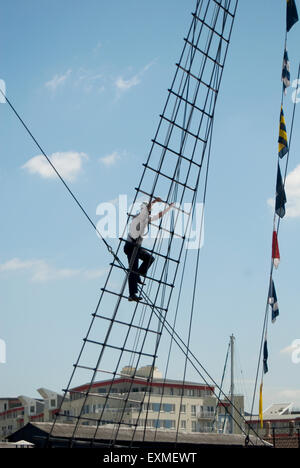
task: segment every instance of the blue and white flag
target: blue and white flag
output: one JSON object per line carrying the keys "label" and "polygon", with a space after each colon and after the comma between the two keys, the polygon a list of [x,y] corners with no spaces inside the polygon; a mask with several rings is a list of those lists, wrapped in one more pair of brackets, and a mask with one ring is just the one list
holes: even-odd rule
{"label": "blue and white flag", "polygon": [[282,219],[285,215],[286,211],[285,209],[285,205],[287,201],[286,196],[284,185],[279,164],[278,165],[277,176],[276,189],[275,210],[276,214]]}
{"label": "blue and white flag", "polygon": [[290,78],[290,64],[287,49],[285,49],[283,61],[282,74],[283,89],[285,96],[287,91],[287,88],[291,85]]}
{"label": "blue and white flag", "polygon": [[276,292],[275,287],[273,279],[272,282],[270,285],[269,297],[268,301],[271,307],[272,313],[272,322],[274,323],[279,315],[279,309]]}
{"label": "blue and white flag", "polygon": [[296,5],[295,0],[287,0],[287,12],[286,21],[287,31],[288,33],[293,26],[293,25],[298,22],[299,18],[298,19],[298,14]]}

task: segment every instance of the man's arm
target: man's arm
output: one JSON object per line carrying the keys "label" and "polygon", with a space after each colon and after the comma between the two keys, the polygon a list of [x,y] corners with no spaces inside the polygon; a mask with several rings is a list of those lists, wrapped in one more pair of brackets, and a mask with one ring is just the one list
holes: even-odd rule
{"label": "man's arm", "polygon": [[162,202],[162,199],[160,197],[156,197],[153,201],[149,202],[148,206],[147,204],[148,211],[151,211],[151,209],[154,204],[158,202]]}
{"label": "man's arm", "polygon": [[150,222],[154,221],[161,218],[173,207],[174,203],[173,203],[169,205],[164,209],[164,210],[158,213],[158,214],[151,217],[150,218]]}

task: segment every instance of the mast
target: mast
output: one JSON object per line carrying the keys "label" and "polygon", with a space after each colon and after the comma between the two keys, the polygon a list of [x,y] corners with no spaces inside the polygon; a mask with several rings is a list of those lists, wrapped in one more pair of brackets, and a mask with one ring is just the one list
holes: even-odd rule
{"label": "mast", "polygon": [[234,344],[235,338],[233,334],[230,337],[231,360],[231,380],[230,391],[231,409],[230,413],[231,415],[231,432],[234,433]]}

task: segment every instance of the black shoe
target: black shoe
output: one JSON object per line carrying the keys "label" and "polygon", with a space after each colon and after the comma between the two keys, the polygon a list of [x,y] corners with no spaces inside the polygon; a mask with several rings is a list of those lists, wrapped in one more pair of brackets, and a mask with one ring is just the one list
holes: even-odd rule
{"label": "black shoe", "polygon": [[145,285],[145,281],[139,277],[137,281],[138,284]]}
{"label": "black shoe", "polygon": [[142,299],[143,298],[136,295],[131,295],[133,296],[129,296],[128,301],[132,302],[132,301],[136,302],[140,302]]}

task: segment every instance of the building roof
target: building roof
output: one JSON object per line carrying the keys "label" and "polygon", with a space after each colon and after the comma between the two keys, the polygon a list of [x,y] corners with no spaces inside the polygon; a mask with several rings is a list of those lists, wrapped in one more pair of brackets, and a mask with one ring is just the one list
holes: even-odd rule
{"label": "building roof", "polygon": [[[169,444],[173,443],[194,445],[241,446],[245,446],[245,436],[241,435],[204,433],[187,433],[179,432],[176,440],[176,431],[168,430],[163,430],[147,429],[144,438],[144,428],[134,430],[133,428],[119,428],[117,441],[121,444],[131,441],[134,434],[134,442],[138,444],[139,442]],[[42,437],[46,437],[51,431],[53,423],[40,422],[42,423],[29,423],[25,426],[6,438],[10,441],[15,441],[21,436],[26,433],[26,439],[34,443]],[[76,440],[87,441],[92,439],[96,433],[96,440],[103,443],[112,439],[115,425],[95,426],[82,426],[77,427]],[[56,439],[71,438],[74,430],[74,425],[70,424],[66,424],[56,423],[51,436]],[[264,443],[256,437],[250,436],[251,444],[256,446],[269,445]]]}
{"label": "building roof", "polygon": [[[196,382],[192,382],[186,381],[183,385],[183,382],[179,380],[166,379],[162,378],[154,379],[149,383],[145,378],[141,378],[137,376],[133,378],[129,377],[125,377],[117,378],[113,380],[109,380],[99,381],[93,383],[91,388],[104,387],[111,384],[115,385],[125,383],[155,387],[160,387],[164,386],[167,388],[171,387],[176,388],[193,389],[214,391],[214,387],[201,383]],[[87,383],[70,389],[70,394],[73,390],[76,391],[83,391],[90,387],[90,383]]]}
{"label": "building roof", "polygon": [[6,442],[0,442],[0,449],[5,448],[16,448],[16,445],[14,443]]}
{"label": "building roof", "polygon": [[18,400],[18,397],[0,397],[0,401],[13,401]]}
{"label": "building roof", "polygon": [[[277,422],[300,421],[300,411],[293,411],[293,403],[276,403],[267,408],[263,413],[263,421]],[[250,415],[246,415],[245,420],[253,422],[257,422],[260,420],[258,415],[254,415],[251,417]]]}
{"label": "building roof", "polygon": [[273,404],[264,411],[263,414],[265,418],[271,416],[280,416],[284,414],[290,414],[290,410],[292,409],[293,403],[276,403],[278,404]]}

